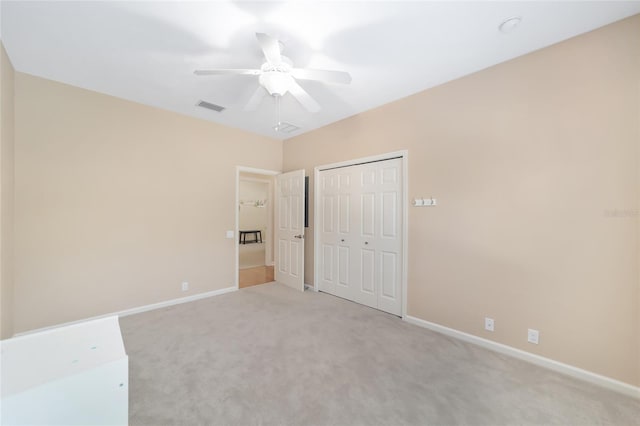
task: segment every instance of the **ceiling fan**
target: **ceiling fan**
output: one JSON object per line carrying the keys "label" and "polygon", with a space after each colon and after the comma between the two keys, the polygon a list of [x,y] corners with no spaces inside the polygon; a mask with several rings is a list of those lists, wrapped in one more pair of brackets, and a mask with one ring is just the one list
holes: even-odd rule
{"label": "ceiling fan", "polygon": [[298,83],[295,79],[306,80],[313,80],[328,83],[350,84],[351,80],[350,73],[338,71],[298,68],[294,68],[291,60],[282,54],[279,40],[264,33],[255,33],[267,61],[258,69],[219,69],[197,70],[193,73],[199,76],[216,75],[253,75],[258,76],[259,87],[249,100],[244,109],[248,111],[255,110],[267,93],[275,97],[282,97],[288,92],[306,109],[311,112],[316,112],[320,110],[320,106]]}

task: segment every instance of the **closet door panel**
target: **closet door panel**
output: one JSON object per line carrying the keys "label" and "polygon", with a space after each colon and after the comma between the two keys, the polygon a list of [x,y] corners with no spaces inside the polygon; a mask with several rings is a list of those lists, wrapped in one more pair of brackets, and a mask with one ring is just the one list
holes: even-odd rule
{"label": "closet door panel", "polygon": [[339,195],[339,221],[338,232],[344,236],[348,236],[350,232],[351,228],[351,194],[345,194],[343,193]]}
{"label": "closet door panel", "polygon": [[379,289],[377,305],[379,309],[397,315],[402,315],[402,266],[403,262],[402,225],[402,207],[404,202],[402,198],[402,163],[400,159],[385,161],[380,168],[380,183],[379,187],[380,201],[380,220],[379,237],[376,244],[379,269]]}
{"label": "closet door panel", "polygon": [[382,251],[380,254],[380,260],[381,272],[380,276],[381,288],[381,296],[392,299],[396,298],[397,294],[397,273],[396,275],[397,267],[397,254],[395,253]]}
{"label": "closet door panel", "polygon": [[395,192],[386,192],[381,194],[381,238],[394,239],[398,238],[399,230],[399,226],[397,214],[398,214],[398,194]]}
{"label": "closet door panel", "polygon": [[320,200],[321,204],[320,217],[316,218],[317,222],[320,227],[321,236],[320,269],[320,276],[319,289],[330,294],[334,294],[336,290],[336,231],[335,227],[336,219],[336,211],[337,199],[336,201],[337,177],[334,173],[323,173],[321,176],[321,189]]}
{"label": "closet door panel", "polygon": [[376,209],[375,202],[376,194],[371,192],[369,192],[360,194],[360,215],[359,219],[360,227],[360,238],[368,238],[370,239],[375,238]]}
{"label": "closet door panel", "polygon": [[351,280],[350,261],[350,251],[349,247],[339,246],[338,249],[338,279],[337,284],[348,288],[350,284]]}

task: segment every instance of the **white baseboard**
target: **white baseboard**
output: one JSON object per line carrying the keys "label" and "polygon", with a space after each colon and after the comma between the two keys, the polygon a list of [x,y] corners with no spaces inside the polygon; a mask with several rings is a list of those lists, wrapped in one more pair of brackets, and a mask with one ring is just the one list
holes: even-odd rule
{"label": "white baseboard", "polygon": [[233,291],[237,291],[237,287],[233,286],[217,290],[201,293],[195,295],[179,298],[157,303],[134,308],[118,312],[111,315],[126,316],[148,311],[184,303],[190,302],[202,299],[216,296],[228,293]]}
{"label": "white baseboard", "polygon": [[487,349],[520,359],[551,370],[609,389],[635,398],[640,399],[640,388],[623,382],[544,357],[509,346],[470,334],[427,321],[407,315],[403,319],[410,323],[451,337],[483,347]]}
{"label": "white baseboard", "polygon": [[114,316],[122,317],[145,312],[175,305],[194,301],[220,295],[234,291],[238,291],[236,286],[216,290],[197,294],[185,297],[173,299],[157,303],[142,306],[102,315],[90,317],[80,320],[58,324],[50,326],[31,330],[15,334],[14,337],[45,331],[57,328],[81,323],[85,322]]}

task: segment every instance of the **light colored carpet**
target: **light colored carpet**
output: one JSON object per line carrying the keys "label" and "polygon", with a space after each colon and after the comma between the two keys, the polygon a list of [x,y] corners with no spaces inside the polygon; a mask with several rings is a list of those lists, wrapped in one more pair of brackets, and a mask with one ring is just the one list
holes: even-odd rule
{"label": "light colored carpet", "polygon": [[322,293],[297,292],[275,283],[252,287],[216,297],[122,318],[120,322],[130,363],[130,425],[528,425],[640,424],[640,401],[414,326],[393,316]]}

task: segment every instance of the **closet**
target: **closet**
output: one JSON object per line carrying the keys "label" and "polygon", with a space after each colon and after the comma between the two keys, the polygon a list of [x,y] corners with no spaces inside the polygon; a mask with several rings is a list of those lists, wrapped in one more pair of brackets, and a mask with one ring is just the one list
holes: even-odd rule
{"label": "closet", "polygon": [[403,259],[402,222],[403,218],[402,157],[342,167],[319,170],[319,216],[316,221],[319,231],[319,290],[397,315],[402,315],[402,272]]}

